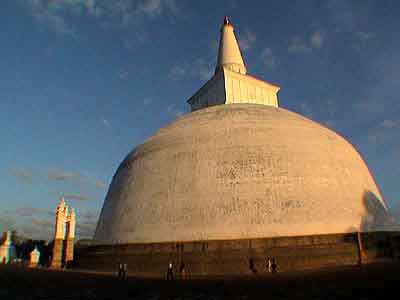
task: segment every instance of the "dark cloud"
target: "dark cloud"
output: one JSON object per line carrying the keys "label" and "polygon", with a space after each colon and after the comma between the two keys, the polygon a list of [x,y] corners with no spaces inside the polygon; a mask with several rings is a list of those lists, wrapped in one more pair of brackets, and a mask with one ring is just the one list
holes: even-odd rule
{"label": "dark cloud", "polygon": [[81,220],[92,221],[97,220],[99,213],[91,210],[86,210],[80,214],[80,218]]}
{"label": "dark cloud", "polygon": [[37,208],[29,207],[20,207],[15,210],[15,214],[18,216],[23,217],[30,217],[39,213],[39,210]]}
{"label": "dark cloud", "polygon": [[33,218],[32,219],[32,225],[36,226],[40,228],[43,228],[48,229],[48,228],[52,229],[54,222],[51,221],[47,219]]}
{"label": "dark cloud", "polygon": [[83,238],[92,238],[94,234],[97,224],[98,223],[94,221],[92,222],[83,222],[77,223],[76,228],[77,235],[80,239]]}
{"label": "dark cloud", "polygon": [[60,181],[80,181],[85,178],[84,177],[81,173],[78,172],[68,171],[57,169],[50,169],[48,173],[48,178],[49,180]]}
{"label": "dark cloud", "polygon": [[52,216],[56,213],[54,211],[39,208],[29,207],[21,207],[17,208],[13,211],[10,212],[13,213],[17,216],[22,217],[31,217],[37,215],[48,216]]}
{"label": "dark cloud", "polygon": [[92,199],[89,196],[80,194],[70,193],[62,193],[61,196],[68,200],[73,200],[86,201]]}
{"label": "dark cloud", "polygon": [[107,184],[104,182],[100,180],[97,180],[95,184],[97,188],[101,189],[105,189],[107,188]]}
{"label": "dark cloud", "polygon": [[384,120],[380,123],[381,128],[382,127],[387,128],[395,128],[400,126],[400,122],[398,121],[386,119]]}
{"label": "dark cloud", "polygon": [[[45,210],[27,207],[23,207],[12,210],[3,212],[0,216],[0,233],[9,230],[15,230],[19,236],[26,238],[40,239],[49,241],[52,239],[54,232],[54,224],[55,220],[54,217],[55,213]],[[96,227],[99,213],[97,210],[87,210],[77,214],[77,222],[76,227],[77,239],[84,238],[92,238]],[[77,198],[82,198],[78,194]]]}
{"label": "dark cloud", "polygon": [[77,236],[80,238],[92,238],[94,234],[97,224],[99,213],[98,211],[88,210],[86,210],[80,214],[78,219],[77,220],[77,225],[76,229],[77,231]]}
{"label": "dark cloud", "polygon": [[54,220],[50,220],[45,218],[41,218],[33,217],[25,222],[18,225],[16,229],[19,235],[28,238],[44,240],[50,241],[52,239],[54,232]]}
{"label": "dark cloud", "polygon": [[5,231],[10,230],[16,229],[15,228],[16,222],[14,217],[10,216],[8,216],[0,215],[0,234]]}
{"label": "dark cloud", "polygon": [[25,183],[31,184],[33,181],[33,174],[31,170],[23,168],[15,168],[10,171],[11,175],[18,179],[20,182]]}
{"label": "dark cloud", "polygon": [[76,185],[83,186],[94,186],[99,189],[103,189],[106,188],[106,184],[102,181],[91,177],[80,172],[76,171],[70,171],[58,169],[50,169],[48,172],[48,179],[52,181],[65,182]]}

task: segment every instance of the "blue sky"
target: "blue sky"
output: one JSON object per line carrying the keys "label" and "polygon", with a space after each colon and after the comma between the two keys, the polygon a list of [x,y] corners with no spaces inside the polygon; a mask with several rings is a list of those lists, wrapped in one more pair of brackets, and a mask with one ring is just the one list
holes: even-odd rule
{"label": "blue sky", "polygon": [[120,162],[131,149],[162,126],[189,110],[186,100],[211,76],[216,60],[219,31],[224,15],[228,15],[233,23],[249,74],[282,86],[279,95],[280,106],[300,113],[328,126],[348,139],[364,157],[392,213],[400,218],[399,176],[400,172],[400,103],[398,97],[400,93],[400,4],[396,1],[357,1],[335,0],[268,1],[86,0],[4,0],[0,6],[0,35],[0,132],[2,139],[0,166],[0,230],[17,229],[20,233],[37,238],[50,238],[53,228],[53,211],[61,195],[78,211],[78,233],[81,238],[91,235],[111,179]]}

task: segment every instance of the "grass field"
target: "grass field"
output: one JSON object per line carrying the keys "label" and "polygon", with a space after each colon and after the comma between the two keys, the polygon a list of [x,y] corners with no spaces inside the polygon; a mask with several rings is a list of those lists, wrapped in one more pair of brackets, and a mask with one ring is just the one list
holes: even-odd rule
{"label": "grass field", "polygon": [[185,299],[189,300],[224,299],[305,299],[309,300],[320,299],[382,299],[386,297],[398,298],[400,286],[400,262],[365,265],[361,267],[347,267],[309,271],[286,273],[260,277],[198,278],[168,281],[161,279],[150,279],[130,277],[123,279],[118,279],[114,274],[98,274],[73,271],[55,271],[44,269],[28,269],[9,266],[0,266],[0,299],[129,299]]}

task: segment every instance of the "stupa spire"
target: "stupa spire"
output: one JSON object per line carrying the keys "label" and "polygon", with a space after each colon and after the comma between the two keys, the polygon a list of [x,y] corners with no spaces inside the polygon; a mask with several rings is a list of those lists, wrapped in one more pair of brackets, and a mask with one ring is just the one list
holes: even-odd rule
{"label": "stupa spire", "polygon": [[220,41],[217,65],[214,76],[210,79],[187,101],[190,105],[192,111],[215,105],[241,103],[249,103],[274,106],[278,107],[278,99],[277,95],[279,87],[246,74],[247,72],[246,67],[243,61],[239,46],[235,36],[233,27],[227,16],[225,17],[220,32]]}
{"label": "stupa spire", "polygon": [[237,72],[245,75],[247,71],[245,66],[243,60],[238,43],[235,36],[233,26],[229,20],[227,16],[225,16],[221,30],[218,57],[216,72],[222,67],[228,68],[229,70]]}

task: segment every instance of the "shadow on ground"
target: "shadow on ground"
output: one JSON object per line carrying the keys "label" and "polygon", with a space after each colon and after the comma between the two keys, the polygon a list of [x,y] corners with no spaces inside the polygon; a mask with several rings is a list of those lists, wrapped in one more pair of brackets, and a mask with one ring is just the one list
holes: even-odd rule
{"label": "shadow on ground", "polygon": [[119,279],[112,275],[91,274],[65,271],[35,270],[4,266],[0,267],[0,299],[116,299],[120,300],[127,299],[177,299],[195,300],[206,299],[307,299],[380,299],[385,295],[398,293],[397,287],[400,280],[398,276],[400,269],[400,262],[381,264],[373,264],[360,267],[346,267],[287,273],[267,276],[250,277],[210,278],[168,281],[159,279],[145,279],[135,278]]}

